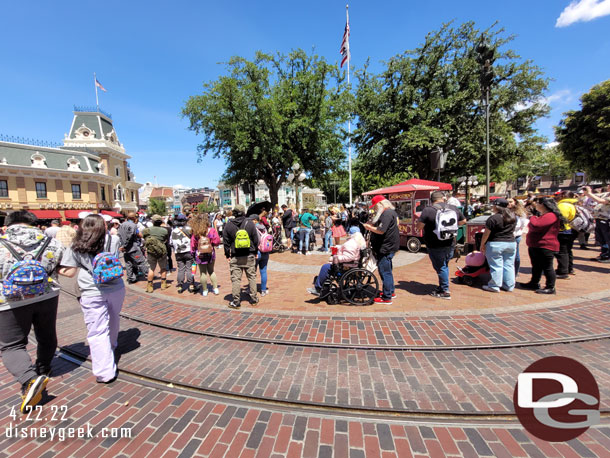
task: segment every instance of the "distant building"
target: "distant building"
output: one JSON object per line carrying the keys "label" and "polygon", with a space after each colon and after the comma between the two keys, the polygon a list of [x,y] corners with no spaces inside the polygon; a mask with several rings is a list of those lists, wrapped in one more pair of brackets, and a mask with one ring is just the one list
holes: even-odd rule
{"label": "distant building", "polygon": [[96,108],[85,108],[75,107],[69,133],[65,135],[63,146],[47,144],[14,137],[0,136],[0,211],[23,209],[30,210],[41,219],[78,219],[78,214],[84,211],[101,212],[120,217],[130,211],[137,211],[139,198],[138,191],[141,185],[137,183],[127,161],[130,157],[119,141],[110,115]]}
{"label": "distant building", "polygon": [[202,188],[194,188],[185,190],[182,194],[181,201],[181,205],[188,205],[192,208],[194,208],[201,203],[205,203],[209,205],[219,205],[219,195],[218,191],[207,187]]}
{"label": "distant building", "polygon": [[173,213],[174,197],[173,188],[169,187],[154,187],[151,191],[148,201],[150,204],[150,199],[161,200],[165,202],[166,211],[167,215]]}

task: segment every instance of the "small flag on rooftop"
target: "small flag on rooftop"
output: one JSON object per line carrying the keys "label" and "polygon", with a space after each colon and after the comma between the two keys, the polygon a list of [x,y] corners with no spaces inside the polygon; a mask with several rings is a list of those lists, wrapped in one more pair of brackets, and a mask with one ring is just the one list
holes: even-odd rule
{"label": "small flag on rooftop", "polygon": [[96,87],[99,87],[102,91],[107,92],[107,91],[97,79],[96,77],[95,79],[95,83]]}
{"label": "small flag on rooftop", "polygon": [[340,53],[343,57],[340,67],[342,68],[346,61],[350,60],[349,38],[350,34],[349,17],[347,16],[345,28],[341,45],[340,49]]}

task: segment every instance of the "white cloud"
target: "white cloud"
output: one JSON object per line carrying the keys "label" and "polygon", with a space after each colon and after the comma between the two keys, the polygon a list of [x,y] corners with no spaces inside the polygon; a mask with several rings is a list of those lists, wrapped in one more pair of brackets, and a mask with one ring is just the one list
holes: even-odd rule
{"label": "white cloud", "polygon": [[555,141],[548,143],[545,145],[544,146],[545,149],[548,149],[553,148],[559,145],[559,143]]}
{"label": "white cloud", "polygon": [[570,3],[562,12],[556,22],[556,27],[565,27],[577,22],[587,22],[602,16],[610,15],[610,0],[575,0]]}
{"label": "white cloud", "polygon": [[569,89],[564,89],[556,92],[541,100],[542,103],[546,103],[548,106],[553,104],[557,105],[570,103],[574,100],[574,96]]}

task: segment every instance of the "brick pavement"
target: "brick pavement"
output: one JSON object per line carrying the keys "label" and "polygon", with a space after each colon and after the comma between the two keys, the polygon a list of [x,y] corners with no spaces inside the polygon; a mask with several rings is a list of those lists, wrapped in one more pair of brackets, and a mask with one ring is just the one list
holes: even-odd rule
{"label": "brick pavement", "polygon": [[610,298],[583,301],[568,305],[534,309],[470,315],[456,315],[400,316],[394,313],[372,316],[334,316],[321,313],[311,316],[298,313],[274,313],[262,310],[254,312],[250,309],[235,311],[224,308],[205,307],[154,295],[146,295],[132,289],[128,291],[122,315],[143,322],[198,334],[239,338],[248,340],[319,345],[332,345],[377,348],[421,348],[478,346],[483,347],[529,345],[535,342],[542,343],[564,340],[586,340],[610,335]]}
{"label": "brick pavement", "polygon": [[[54,375],[48,389],[51,398],[43,406],[43,415],[51,416],[54,408],[59,410],[66,406],[68,413],[64,421],[39,420],[26,421],[22,415],[16,422],[9,417],[10,410],[19,400],[7,371],[0,371],[0,432],[0,456],[79,457],[205,456],[210,457],[377,457],[465,457],[484,456],[507,457],[606,457],[610,444],[610,426],[607,421],[568,443],[547,443],[534,438],[513,422],[489,422],[472,420],[466,423],[452,420],[406,419],[303,410],[292,411],[278,407],[207,396],[143,383],[136,379],[123,377],[111,386],[101,386],[94,383],[87,369],[56,358],[53,367]],[[130,428],[132,438],[54,439],[6,438],[6,429],[11,422],[31,434],[33,428],[48,427],[64,428],[85,426],[88,421],[96,435],[104,428]]]}

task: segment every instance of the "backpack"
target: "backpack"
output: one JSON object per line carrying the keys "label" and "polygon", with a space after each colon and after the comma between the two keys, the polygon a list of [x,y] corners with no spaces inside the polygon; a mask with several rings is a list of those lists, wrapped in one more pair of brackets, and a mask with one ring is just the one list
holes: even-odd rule
{"label": "backpack", "polygon": [[594,221],[591,212],[586,208],[575,205],[576,211],[576,216],[569,222],[569,226],[573,229],[582,232],[589,233],[593,231],[594,227]]}
{"label": "backpack", "polygon": [[259,239],[258,250],[262,253],[270,253],[273,249],[273,236],[267,232],[262,232],[257,227],[257,231],[259,235]]}
{"label": "backpack", "polygon": [[243,228],[239,228],[235,235],[234,246],[236,250],[243,249],[247,249],[251,247],[251,241],[248,233],[245,229],[246,223],[247,225],[248,220],[244,220],[243,224]]}
{"label": "backpack", "polygon": [[105,249],[105,251],[100,253],[95,256],[92,262],[92,268],[89,273],[92,275],[94,283],[97,285],[108,283],[123,276],[123,268],[117,256],[110,252],[111,242],[111,236],[108,236],[108,240]]}
{"label": "backpack", "polygon": [[212,244],[210,238],[206,236],[201,236],[198,241],[197,250],[197,254],[199,255],[208,254],[212,253],[214,249]]}
{"label": "backpack", "polygon": [[167,256],[167,249],[164,243],[156,237],[152,235],[148,235],[145,239],[144,245],[146,250],[148,254],[156,258],[162,258],[163,256]]}
{"label": "backpack", "polygon": [[5,298],[16,299],[22,299],[28,296],[34,296],[44,294],[49,283],[48,273],[41,264],[40,260],[44,251],[51,241],[51,238],[46,237],[35,256],[31,257],[29,253],[25,255],[32,258],[24,261],[24,257],[19,254],[8,240],[0,238],[0,242],[4,245],[16,261],[7,275],[2,282],[2,293]]}
{"label": "backpack", "polygon": [[434,231],[433,231],[439,240],[449,240],[457,235],[458,227],[458,216],[456,211],[446,206],[442,207],[434,207],[437,208],[436,219],[435,218],[436,225]]}

